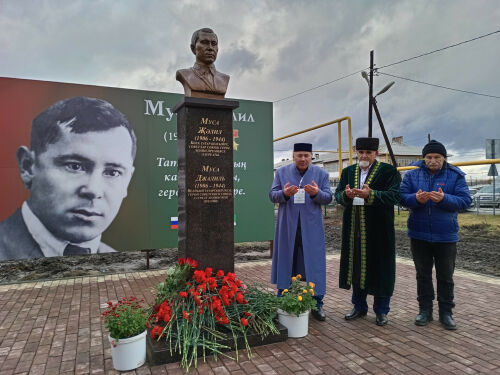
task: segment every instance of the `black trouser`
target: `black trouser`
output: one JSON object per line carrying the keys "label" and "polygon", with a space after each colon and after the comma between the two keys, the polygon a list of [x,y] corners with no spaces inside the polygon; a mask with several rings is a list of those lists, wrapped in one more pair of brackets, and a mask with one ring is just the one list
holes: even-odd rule
{"label": "black trouser", "polygon": [[454,297],[454,288],[453,275],[455,267],[456,253],[456,243],[447,243],[429,242],[415,239],[411,239],[411,249],[416,270],[417,290],[419,306],[422,309],[432,310],[434,297],[434,291],[432,277],[432,269],[435,262],[437,285],[437,297],[440,314],[447,313],[451,313],[455,305],[453,301]]}

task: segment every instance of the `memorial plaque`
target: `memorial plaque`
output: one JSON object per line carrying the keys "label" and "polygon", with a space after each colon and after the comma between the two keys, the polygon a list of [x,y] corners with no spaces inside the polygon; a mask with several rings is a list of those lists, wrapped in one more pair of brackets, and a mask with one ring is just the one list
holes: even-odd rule
{"label": "memorial plaque", "polygon": [[233,146],[232,111],[239,106],[239,102],[230,100],[221,100],[191,97],[184,97],[173,109],[177,113],[178,145],[178,201],[179,235],[178,248],[180,257],[191,257],[199,262],[200,267],[211,267],[229,272],[234,272],[234,208],[233,185]]}

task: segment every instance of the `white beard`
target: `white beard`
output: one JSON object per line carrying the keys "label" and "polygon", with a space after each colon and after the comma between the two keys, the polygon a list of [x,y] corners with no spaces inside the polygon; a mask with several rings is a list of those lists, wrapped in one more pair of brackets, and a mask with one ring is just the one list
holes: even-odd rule
{"label": "white beard", "polygon": [[360,161],[359,164],[359,166],[362,168],[366,168],[370,165],[368,161],[362,160],[364,161]]}

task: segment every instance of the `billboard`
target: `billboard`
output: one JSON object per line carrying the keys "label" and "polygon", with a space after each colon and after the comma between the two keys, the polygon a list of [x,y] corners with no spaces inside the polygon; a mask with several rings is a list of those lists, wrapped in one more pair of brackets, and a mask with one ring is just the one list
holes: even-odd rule
{"label": "billboard", "polygon": [[[171,110],[183,95],[170,93],[6,78],[0,79],[0,259],[29,258],[41,253],[37,245],[42,241],[42,256],[51,256],[50,248],[81,242],[86,252],[126,251],[172,247],[177,247],[177,131],[176,116]],[[246,100],[240,100],[240,107],[233,112],[234,199],[235,242],[271,241],[274,231],[274,210],[267,196],[273,177],[272,124],[272,103]],[[62,117],[56,121],[50,120],[76,107],[81,108],[86,104],[91,109],[81,109],[82,114]],[[35,117],[38,128],[31,133]],[[107,124],[105,129],[98,128],[100,121]],[[16,247],[8,253],[2,250],[8,247]],[[76,248],[67,251],[78,253],[82,251]],[[128,120],[130,130],[122,124]],[[56,129],[51,128],[52,121],[57,123]],[[86,116],[87,126],[80,120]],[[127,120],[120,120],[120,112]],[[117,126],[111,125],[117,117]],[[111,116],[107,121],[102,117]]]}

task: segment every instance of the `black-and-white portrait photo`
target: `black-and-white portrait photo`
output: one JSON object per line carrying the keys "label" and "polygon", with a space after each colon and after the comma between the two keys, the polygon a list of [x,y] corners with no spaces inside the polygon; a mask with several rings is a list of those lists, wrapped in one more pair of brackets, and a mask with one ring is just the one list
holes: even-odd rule
{"label": "black-and-white portrait photo", "polygon": [[101,235],[114,220],[127,193],[128,186],[133,175],[137,141],[136,136],[126,117],[110,103],[100,99],[79,96],[58,101],[32,120],[30,146],[19,146],[16,155],[20,176],[24,185],[29,191],[29,196],[13,214],[0,223],[0,260],[62,256],[114,252],[113,248],[101,242]]}

